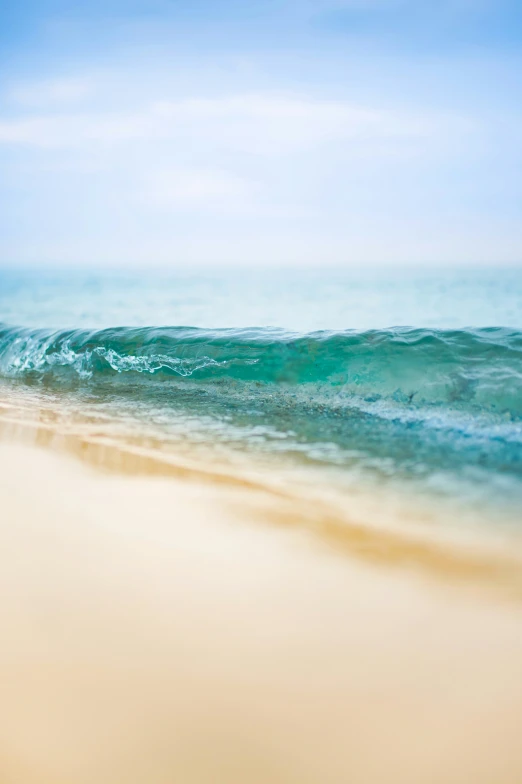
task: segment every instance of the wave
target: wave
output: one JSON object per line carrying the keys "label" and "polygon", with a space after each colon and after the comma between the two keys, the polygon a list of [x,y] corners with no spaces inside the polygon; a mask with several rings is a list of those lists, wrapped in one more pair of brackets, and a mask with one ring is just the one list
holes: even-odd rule
{"label": "wave", "polygon": [[470,411],[483,411],[513,419],[522,418],[522,331],[501,328],[468,329],[455,331],[402,328],[361,332],[319,332],[303,335],[272,329],[213,330],[179,327],[117,328],[98,331],[76,330],[56,331],[0,325],[0,375],[10,378],[40,379],[61,384],[74,382],[94,384],[98,381],[141,375],[161,383],[171,378],[204,386],[226,381],[289,391],[303,388],[332,405],[341,405],[354,399],[371,404],[385,400],[410,409],[441,406]]}
{"label": "wave", "polygon": [[[140,438],[160,450],[176,449],[178,444],[204,444],[221,456],[239,448],[268,457],[324,467],[350,492],[362,482],[407,482],[421,492],[468,502],[476,510],[488,508],[496,521],[504,508],[506,518],[519,520],[522,501],[522,331],[504,328],[445,330],[405,328],[365,331],[294,333],[274,328],[231,329],[217,330],[181,327],[112,328],[96,331],[31,329],[0,324],[0,381],[28,394],[28,399],[56,409],[68,428],[75,419],[118,440]],[[463,509],[454,505],[450,514],[460,516]]]}

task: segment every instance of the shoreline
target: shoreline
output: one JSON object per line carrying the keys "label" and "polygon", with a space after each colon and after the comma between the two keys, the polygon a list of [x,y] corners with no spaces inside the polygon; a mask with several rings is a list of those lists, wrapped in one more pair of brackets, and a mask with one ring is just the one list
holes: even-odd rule
{"label": "shoreline", "polygon": [[449,525],[444,528],[428,524],[422,518],[425,509],[419,510],[419,520],[415,515],[415,507],[408,511],[410,519],[403,520],[391,517],[386,507],[387,498],[328,494],[299,482],[293,485],[286,478],[280,479],[276,471],[259,470],[254,460],[245,458],[245,466],[224,465],[197,452],[191,456],[190,451],[162,453],[139,443],[124,443],[107,437],[101,432],[94,436],[80,432],[69,422],[65,428],[52,409],[39,410],[38,405],[21,406],[0,398],[0,442],[36,446],[85,464],[104,474],[141,478],[154,477],[222,488],[234,494],[233,502],[241,508],[241,513],[257,520],[259,524],[293,529],[340,556],[387,568],[411,571],[418,576],[449,582],[522,603],[522,537],[516,533],[489,531]]}
{"label": "shoreline", "polygon": [[0,615],[4,641],[0,654],[0,671],[4,674],[2,718],[0,722],[0,768],[5,784],[115,784],[162,784],[177,780],[187,784],[266,784],[306,784],[359,782],[513,784],[522,777],[518,727],[522,709],[522,607],[478,591],[462,591],[455,581],[420,579],[415,570],[395,570],[329,549],[295,526],[259,525],[251,490],[180,478],[101,471],[50,449],[0,441],[1,567]]}

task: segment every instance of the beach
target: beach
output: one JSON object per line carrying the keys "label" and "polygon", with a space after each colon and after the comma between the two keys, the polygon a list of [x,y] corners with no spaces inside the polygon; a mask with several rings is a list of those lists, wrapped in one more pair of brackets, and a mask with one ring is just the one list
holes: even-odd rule
{"label": "beach", "polygon": [[437,569],[408,549],[401,561],[385,541],[377,557],[365,557],[376,545],[368,541],[357,548],[341,547],[299,522],[277,512],[281,502],[248,483],[233,483],[195,472],[163,472],[151,462],[116,459],[108,449],[95,461],[87,446],[57,450],[37,427],[13,425],[2,430],[0,443],[1,671],[0,772],[4,784],[115,784],[297,783],[306,784],[360,782],[514,784],[522,779],[519,727],[522,710],[522,606],[516,583],[510,578],[505,591],[492,591],[487,573],[466,569],[459,579],[460,554],[451,569]]}
{"label": "beach", "polygon": [[522,1],[398,0],[74,0],[0,2],[0,784],[522,784],[522,111]]}

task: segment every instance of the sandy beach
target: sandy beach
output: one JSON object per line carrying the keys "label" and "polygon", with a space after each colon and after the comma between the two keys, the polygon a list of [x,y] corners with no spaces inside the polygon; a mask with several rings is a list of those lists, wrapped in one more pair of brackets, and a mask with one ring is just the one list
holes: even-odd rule
{"label": "sandy beach", "polygon": [[522,784],[522,0],[0,0],[0,784]]}
{"label": "sandy beach", "polygon": [[396,782],[400,784],[516,784],[522,780],[519,730],[522,713],[522,606],[518,594],[489,591],[479,571],[473,580],[456,580],[459,558],[451,571],[398,564],[393,550],[371,561],[312,534],[309,526],[283,525],[251,487],[145,471],[107,470],[39,445],[38,431],[28,429],[24,443],[4,429],[0,443],[0,594],[2,709],[0,721],[0,777],[5,784],[253,784],[331,784]]}

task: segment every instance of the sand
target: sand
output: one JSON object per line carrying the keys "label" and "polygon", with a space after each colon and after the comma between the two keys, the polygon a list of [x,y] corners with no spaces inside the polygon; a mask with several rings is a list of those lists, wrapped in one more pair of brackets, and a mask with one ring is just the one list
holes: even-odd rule
{"label": "sand", "polygon": [[52,450],[5,438],[0,444],[0,696],[0,781],[4,784],[443,784],[519,784],[522,780],[522,601],[520,595],[486,590],[480,578],[460,580],[451,572],[396,561],[392,556],[370,560],[315,535],[310,526],[283,525],[251,487],[148,472],[106,471]]}

